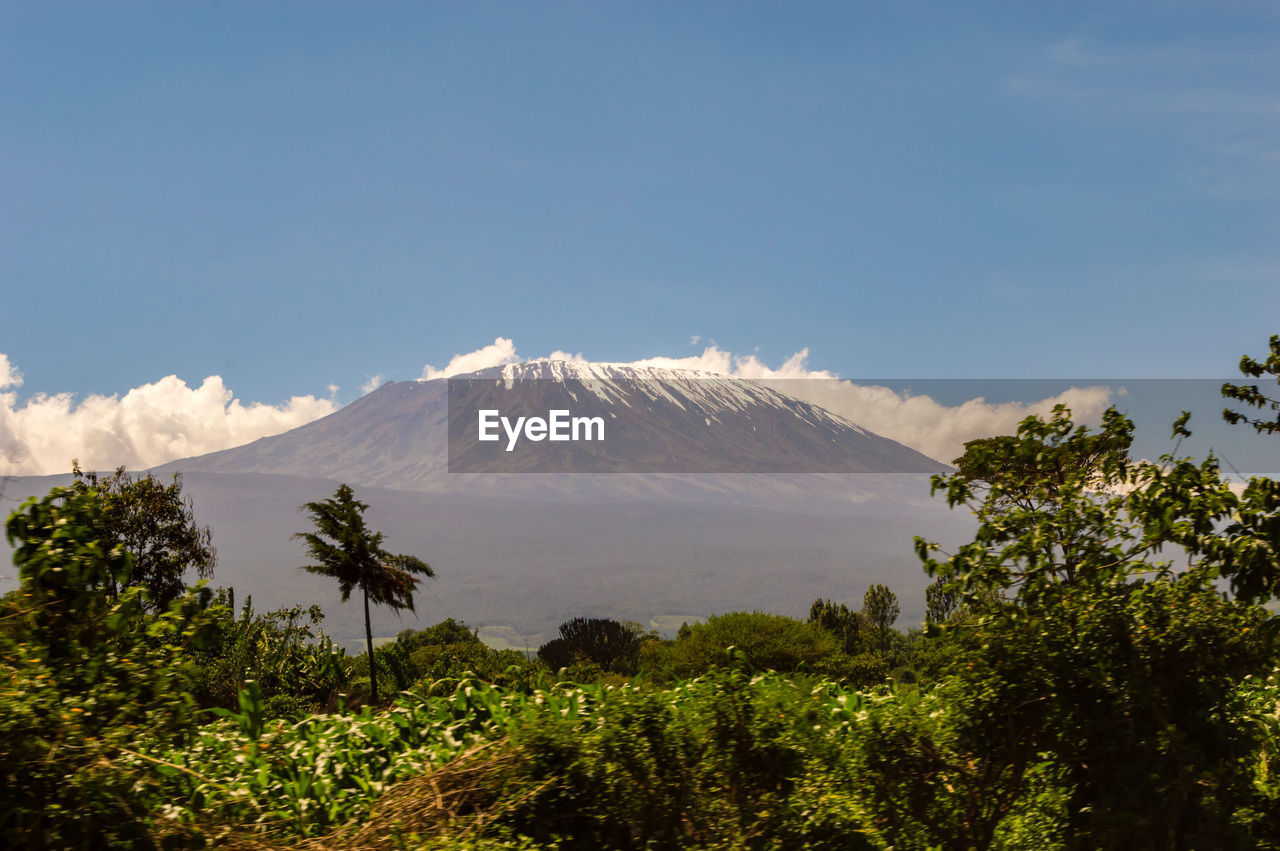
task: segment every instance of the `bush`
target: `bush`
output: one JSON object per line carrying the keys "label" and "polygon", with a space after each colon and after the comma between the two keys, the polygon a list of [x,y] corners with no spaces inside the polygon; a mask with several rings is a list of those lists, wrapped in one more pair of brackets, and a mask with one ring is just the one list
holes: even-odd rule
{"label": "bush", "polygon": [[742,670],[728,670],[660,692],[633,686],[601,689],[590,713],[544,712],[513,732],[513,743],[527,755],[508,779],[501,823],[524,835],[543,841],[559,838],[564,848],[871,848],[853,806],[855,789],[843,767],[843,746],[858,698],[827,686],[809,687],[771,675],[752,677]]}
{"label": "bush", "polygon": [[[991,707],[979,693],[954,681],[925,693],[914,689],[885,691],[867,701],[856,735],[850,738],[849,760],[863,810],[886,846],[897,848],[1063,848],[1070,786],[1059,767],[1036,758],[1031,731],[1011,726],[1000,740],[974,738],[971,722]],[[1004,719],[990,719],[998,726]]]}
{"label": "bush", "polygon": [[97,495],[56,489],[42,500],[31,499],[8,519],[7,532],[19,570],[20,590],[7,601],[9,625],[0,636],[0,658],[9,675],[0,724],[0,843],[6,847],[47,848],[149,845],[148,813],[139,796],[152,778],[122,766],[122,758],[143,734],[154,741],[178,743],[189,729],[195,703],[190,693],[194,675],[186,647],[207,637],[209,593],[204,588],[177,598],[158,617],[146,614],[144,588],[131,588],[115,597],[110,591],[127,583],[132,561],[120,546],[109,544]]}
{"label": "bush", "polygon": [[466,624],[449,617],[444,621],[421,630],[406,629],[397,634],[396,643],[411,652],[423,646],[464,645],[484,646],[478,635],[478,630],[474,630]]}
{"label": "bush", "polygon": [[673,648],[673,666],[676,674],[683,677],[697,676],[728,663],[727,648],[736,646],[756,668],[780,671],[795,671],[803,666],[813,669],[823,663],[834,661],[841,656],[838,640],[819,625],[782,616],[760,612],[734,612],[709,618],[705,623],[693,625],[682,631]]}
{"label": "bush", "polygon": [[245,600],[238,618],[232,609],[234,591],[220,588],[218,595],[219,606],[212,610],[216,625],[211,642],[193,655],[200,670],[197,697],[203,707],[235,708],[240,690],[246,681],[255,680],[268,698],[279,696],[292,698],[299,705],[317,707],[325,705],[349,686],[351,662],[318,627],[324,616],[317,605],[305,609],[299,605],[262,614],[254,614],[251,598]]}

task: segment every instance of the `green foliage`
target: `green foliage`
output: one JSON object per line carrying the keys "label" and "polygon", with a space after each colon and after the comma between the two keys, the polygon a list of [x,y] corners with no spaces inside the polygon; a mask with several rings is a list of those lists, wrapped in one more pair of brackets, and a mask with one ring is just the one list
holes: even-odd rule
{"label": "green foliage", "polygon": [[[419,694],[402,694],[387,711],[309,717],[295,724],[267,719],[260,690],[249,684],[236,711],[222,710],[223,721],[202,727],[186,747],[145,749],[128,760],[134,771],[155,770],[159,780],[148,788],[150,806],[168,830],[197,830],[215,813],[219,823],[247,825],[283,841],[290,836],[322,836],[340,826],[365,820],[396,783],[445,768],[459,758],[490,753],[497,768],[483,775],[478,792],[491,804],[483,820],[459,823],[471,836],[456,847],[664,847],[869,848],[846,756],[863,698],[833,685],[730,670],[659,692],[632,684],[617,686],[563,684],[522,694],[473,680],[437,685]],[[422,838],[434,847],[454,847],[440,840]]]}
{"label": "green foliage", "polygon": [[185,733],[195,707],[190,692],[193,673],[183,648],[201,644],[208,638],[207,593],[204,588],[173,601],[163,615],[147,616],[144,588],[133,587],[115,597],[108,590],[129,580],[130,555],[107,534],[102,504],[94,493],[56,489],[43,499],[31,499],[8,518],[7,533],[19,571],[20,591],[7,601],[0,641],[0,662],[7,677],[0,727],[0,845],[29,848],[144,846],[148,845],[147,811],[139,796],[147,780],[120,766],[121,757],[141,729],[158,741],[175,742]]}
{"label": "green foliage", "polygon": [[926,588],[926,618],[929,623],[943,624],[950,620],[959,610],[959,603],[957,594],[942,578],[938,578]]}
{"label": "green foliage", "polygon": [[268,719],[261,692],[252,682],[242,691],[239,710],[217,710],[227,720],[200,728],[190,744],[175,749],[155,748],[134,760],[140,770],[148,763],[169,765],[151,803],[167,821],[179,825],[197,826],[212,812],[229,823],[250,824],[271,832],[312,836],[367,814],[373,802],[394,783],[450,761],[467,748],[505,735],[527,705],[525,697],[499,691],[481,681],[467,680],[438,694],[401,696],[390,708],[376,714],[367,706],[353,715],[311,715],[295,723]]}
{"label": "green foliage", "polygon": [[[966,651],[961,693],[975,699],[954,722],[976,753],[1040,751],[1062,772],[1071,790],[1068,825],[1072,842],[1098,847],[1244,847],[1248,844],[1233,814],[1248,803],[1251,792],[1247,766],[1256,743],[1235,690],[1242,679],[1270,671],[1269,656],[1251,636],[1267,615],[1247,601],[1275,586],[1277,564],[1262,565],[1259,554],[1276,551],[1275,502],[1268,502],[1269,485],[1250,485],[1265,493],[1237,497],[1222,479],[1213,457],[1198,464],[1165,456],[1158,465],[1128,459],[1133,424],[1114,410],[1105,413],[1100,433],[1074,426],[1061,406],[1048,421],[1028,417],[1016,436],[970,443],[955,475],[934,479],[952,505],[971,505],[982,521],[974,540],[943,561],[932,557],[932,545],[917,543],[928,570],[961,592],[982,613],[968,626],[981,638]],[[1188,562],[1179,572],[1157,556],[1171,547],[1180,547]],[[1222,599],[1213,585],[1218,576],[1229,577],[1241,600]],[[1005,595],[1008,602],[992,603],[993,594]]]}
{"label": "green foliage", "polygon": [[396,642],[410,653],[424,646],[483,645],[478,635],[478,630],[474,630],[467,625],[452,618],[421,630],[403,629],[397,636]]}
{"label": "green foliage", "polygon": [[1280,667],[1276,667],[1267,676],[1247,676],[1238,688],[1238,695],[1246,707],[1244,720],[1253,725],[1259,744],[1253,764],[1253,778],[1257,796],[1250,806],[1241,808],[1237,819],[1259,840],[1258,847],[1262,849],[1280,849],[1280,836],[1274,828],[1280,823]]}
{"label": "green foliage", "polygon": [[843,651],[851,656],[860,653],[866,619],[861,613],[853,611],[844,604],[837,604],[827,599],[818,599],[812,604],[809,614],[809,621],[818,624],[837,638]]}
{"label": "green foliage", "polygon": [[511,650],[495,650],[478,642],[448,645],[427,645],[416,650],[411,654],[412,678],[415,683],[431,682],[447,679],[461,679],[470,674],[499,686],[526,690],[537,680],[541,673],[536,665],[529,660],[523,652]]}
{"label": "green foliage", "polygon": [[566,622],[559,627],[559,637],[543,645],[538,652],[539,658],[553,670],[570,667],[578,662],[591,662],[604,671],[627,674],[635,672],[642,636],[632,627],[612,619],[579,617]]}
{"label": "green foliage", "polygon": [[[337,579],[343,602],[348,600],[353,590],[360,589],[364,603],[367,655],[374,659],[369,603],[388,606],[394,610],[414,610],[414,594],[420,582],[417,576],[435,577],[432,568],[416,556],[393,554],[382,548],[383,533],[369,531],[362,516],[368,505],[355,499],[351,487],[342,483],[333,497],[323,501],[307,503],[303,507],[310,515],[318,531],[297,533],[294,537],[304,541],[308,554],[319,564],[303,565],[305,571]],[[370,688],[372,701],[377,701],[377,665],[370,670]]]}
{"label": "green foliage", "polygon": [[[984,709],[984,695],[953,683],[928,691],[902,690],[871,695],[857,719],[858,734],[850,740],[853,777],[861,791],[862,804],[880,840],[891,848],[1060,848],[1066,791],[1049,764],[1038,760],[1027,732],[1015,726],[981,741],[972,736],[968,723]],[[1032,841],[1022,845],[1008,840],[1021,833]]]}
{"label": "green foliage", "polygon": [[[1204,578],[1190,574],[1176,580],[1138,583],[1093,594],[1064,595],[1055,618],[1010,617],[999,627],[1000,646],[986,646],[960,678],[966,692],[998,695],[998,700],[980,710],[987,717],[999,715],[1001,725],[1039,731],[1035,745],[1051,754],[1072,786],[1070,827],[1076,838],[1103,847],[1248,847],[1252,844],[1236,827],[1234,813],[1249,804],[1252,793],[1249,766],[1257,741],[1236,688],[1243,678],[1270,667],[1262,647],[1250,637],[1266,616],[1254,607],[1222,599]],[[996,730],[978,715],[971,719],[979,741]]]}
{"label": "green foliage", "polygon": [[672,650],[673,666],[677,675],[684,677],[698,676],[732,661],[725,650],[736,647],[758,670],[794,671],[806,665],[810,670],[823,663],[838,660],[841,654],[836,638],[829,632],[816,624],[782,616],[760,612],[733,612],[709,618],[706,622],[692,626],[677,639]]}
{"label": "green foliage", "polygon": [[262,614],[254,614],[251,597],[245,601],[237,618],[231,607],[234,597],[228,589],[221,589],[218,594],[219,606],[212,610],[215,628],[207,645],[192,654],[200,670],[197,698],[202,706],[234,707],[246,681],[256,681],[271,705],[271,713],[282,712],[296,714],[304,709],[325,706],[348,686],[350,664],[342,648],[334,645],[329,637],[316,629],[324,616],[317,605],[304,609],[301,605]]}
{"label": "green foliage", "polygon": [[193,568],[200,579],[211,579],[216,560],[211,529],[196,525],[191,500],[182,495],[181,474],[175,474],[167,486],[149,474],[135,479],[120,466],[109,476],[101,477],[95,472],[84,473],[74,460],[72,491],[81,494],[94,494],[101,505],[101,516],[108,543],[118,543],[131,556],[133,567],[128,577],[108,582],[113,595],[136,585],[147,589],[146,607],[151,611],[162,612],[186,590],[185,575]]}
{"label": "green foliage", "polygon": [[[1223,383],[1222,395],[1263,411],[1274,412],[1274,419],[1267,417],[1252,418],[1242,413],[1225,408],[1222,415],[1226,421],[1234,424],[1247,423],[1261,434],[1274,434],[1280,431],[1280,400],[1267,396],[1257,384],[1243,385]],[[1242,374],[1256,378],[1267,376],[1274,377],[1280,386],[1280,335],[1272,335],[1269,342],[1269,353],[1265,360],[1258,361],[1248,356],[1243,356],[1238,367]]]}
{"label": "green foliage", "polygon": [[516,729],[512,741],[526,756],[506,780],[502,824],[543,842],[557,837],[565,848],[870,848],[856,807],[856,791],[842,759],[860,698],[827,684],[806,685],[771,674],[751,676],[741,670],[727,670],[659,692],[632,685],[582,690],[572,711],[543,711]]}
{"label": "green foliage", "polygon": [[[78,646],[101,644],[101,637],[110,631],[105,617],[112,604],[107,590],[127,582],[133,565],[123,547],[106,536],[102,509],[93,493],[72,493],[57,488],[42,500],[30,499],[8,519],[6,530],[9,544],[16,547],[13,558],[27,603],[24,610],[28,626],[46,639],[45,649],[61,658],[70,657]],[[138,594],[129,597],[129,605],[138,605]]]}
{"label": "green foliage", "polygon": [[895,594],[886,586],[879,584],[872,584],[864,595],[862,614],[878,635],[882,652],[888,649],[890,638],[890,630],[900,614],[900,607]]}
{"label": "green foliage", "polygon": [[[495,650],[484,644],[478,637],[477,631],[451,618],[422,630],[402,630],[394,642],[375,649],[374,656],[380,680],[392,682],[397,691],[423,687],[439,681],[477,678],[503,687],[528,690],[545,672],[522,652],[511,650]],[[351,661],[349,670],[353,686],[368,682],[368,654],[362,654]]]}

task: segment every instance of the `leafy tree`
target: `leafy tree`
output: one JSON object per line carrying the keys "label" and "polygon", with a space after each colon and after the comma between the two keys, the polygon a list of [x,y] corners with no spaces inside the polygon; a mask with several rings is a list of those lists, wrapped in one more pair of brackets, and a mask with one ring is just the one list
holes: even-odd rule
{"label": "leafy tree", "polygon": [[675,673],[681,676],[698,676],[714,668],[731,663],[726,648],[735,647],[757,668],[781,671],[793,671],[802,666],[813,667],[842,657],[836,637],[818,624],[762,612],[732,612],[708,618],[706,622],[692,625],[678,637],[673,647]]}
{"label": "leafy tree", "polygon": [[941,577],[926,587],[926,617],[928,622],[938,624],[947,622],[958,610],[958,601],[956,592]]}
{"label": "leafy tree", "polygon": [[376,668],[372,640],[370,604],[385,605],[394,610],[414,610],[414,593],[421,582],[415,574],[432,578],[436,575],[430,566],[415,556],[391,554],[382,547],[383,533],[368,530],[363,515],[368,505],[355,499],[352,489],[343,483],[330,499],[305,504],[302,508],[310,514],[317,531],[296,533],[294,537],[304,540],[308,554],[319,564],[304,565],[301,569],[338,580],[343,603],[347,601],[354,590],[360,590],[364,606],[367,654],[369,662],[371,700],[377,702]]}
{"label": "leafy tree", "polygon": [[554,670],[568,667],[579,661],[593,662],[604,671],[634,673],[642,637],[635,628],[612,619],[577,617],[559,626],[559,637],[542,646],[538,652],[540,658]]}
{"label": "leafy tree", "polygon": [[[1280,432],[1280,399],[1271,398],[1264,394],[1257,384],[1239,385],[1225,383],[1222,388],[1222,396],[1261,410],[1268,410],[1274,413],[1274,419],[1262,418],[1251,418],[1244,414],[1230,409],[1224,409],[1223,416],[1226,421],[1234,424],[1247,423],[1260,433],[1269,434]],[[1259,378],[1265,375],[1276,377],[1276,382],[1280,385],[1280,335],[1271,335],[1268,356],[1264,361],[1259,362],[1248,356],[1242,357],[1239,368],[1244,375]]]}
{"label": "leafy tree", "polygon": [[[1044,783],[1046,774],[1053,775],[1053,765],[1035,764],[1034,740],[1016,725],[975,742],[970,719],[981,713],[983,693],[962,680],[948,680],[929,690],[900,690],[892,698],[870,701],[849,744],[849,760],[864,810],[883,841],[889,848],[920,849],[1062,848],[1060,824],[1064,793],[1060,783]],[[1029,841],[1018,842],[1009,834],[1034,811],[1041,822]],[[1056,787],[1057,795],[1044,795],[1046,786]]]}
{"label": "leafy tree", "polygon": [[840,641],[844,652],[852,656],[859,650],[865,619],[863,615],[850,609],[844,603],[838,604],[826,599],[818,599],[812,604],[809,614],[809,621],[818,624],[831,633]]}
{"label": "leafy tree", "polygon": [[[509,689],[528,690],[544,671],[521,651],[493,649],[480,642],[445,645],[427,645],[419,647],[410,654],[408,667],[415,686],[425,689],[435,688],[440,681],[458,681],[472,676]],[[379,648],[378,653],[388,648]]]}
{"label": "leafy tree", "polygon": [[203,587],[173,601],[166,612],[151,616],[144,611],[144,589],[129,586],[131,555],[108,534],[102,503],[91,493],[56,488],[43,499],[30,499],[7,519],[6,532],[19,573],[20,593],[7,598],[0,613],[0,666],[5,672],[4,704],[0,722],[0,846],[18,848],[151,847],[143,794],[149,782],[121,765],[141,734],[153,742],[176,742],[188,727],[195,705],[190,693],[195,676],[188,649],[202,646],[209,636],[208,593]]}
{"label": "leafy tree", "polygon": [[209,527],[196,525],[191,499],[183,496],[180,473],[167,485],[149,474],[135,479],[120,466],[109,477],[82,471],[77,461],[73,461],[73,491],[79,494],[94,494],[102,507],[101,517],[108,541],[120,544],[132,559],[133,569],[125,580],[108,577],[106,586],[113,596],[135,586],[146,588],[149,594],[144,606],[150,611],[163,613],[171,602],[185,592],[185,575],[193,568],[200,579],[212,578],[217,554],[211,543],[212,534]]}
{"label": "leafy tree", "polygon": [[880,584],[872,584],[864,595],[862,615],[877,632],[882,653],[888,649],[890,630],[900,614],[900,607],[896,596],[887,586]]}
{"label": "leafy tree", "polygon": [[981,520],[1011,512],[1028,511],[1051,515],[1053,508],[1052,496],[1075,481],[1085,488],[1098,485],[1116,465],[1126,461],[1132,437],[1132,423],[1115,420],[1111,427],[1095,434],[1084,431],[1073,433],[1069,412],[1061,405],[1029,439],[1020,432],[1018,436],[1004,435],[970,441],[965,444],[965,454],[951,462],[956,469],[955,479],[964,481],[972,498],[968,503]]}
{"label": "leafy tree", "polygon": [[[943,560],[932,557],[933,545],[916,541],[927,570],[959,590],[965,603],[1005,597],[1003,604],[982,606],[976,625],[986,640],[972,643],[961,681],[969,700],[955,734],[973,754],[1004,754],[997,763],[1016,785],[1031,753],[1045,752],[1062,771],[1071,793],[1066,810],[1071,844],[1099,848],[1246,847],[1250,842],[1234,816],[1254,795],[1247,762],[1257,743],[1237,686],[1246,677],[1266,674],[1274,663],[1254,634],[1268,615],[1250,602],[1265,597],[1277,587],[1280,496],[1273,483],[1254,481],[1239,496],[1228,486],[1212,456],[1201,463],[1165,456],[1157,463],[1129,459],[1133,423],[1113,409],[1104,414],[1101,432],[1074,426],[1061,405],[1048,420],[1027,417],[1014,437],[970,443],[956,474],[933,479],[952,506],[969,505],[982,520],[974,540]],[[1219,576],[1230,581],[1237,599],[1224,599],[1214,585]],[[1179,570],[1160,554],[1172,549],[1187,559]],[[1186,434],[1184,415],[1174,433]]]}
{"label": "leafy tree", "polygon": [[434,689],[441,680],[457,680],[464,677],[478,677],[488,682],[510,687],[525,688],[535,681],[541,669],[523,652],[515,650],[497,650],[486,645],[478,636],[479,630],[452,618],[421,630],[402,629],[394,643],[380,648],[375,652],[379,662],[390,669],[392,676],[396,675],[395,668],[399,661],[395,654],[407,656],[404,672],[411,681],[427,689]]}
{"label": "leafy tree", "polygon": [[411,652],[423,646],[467,644],[482,645],[477,630],[452,618],[446,620],[427,628],[419,630],[407,629],[398,633],[396,643],[400,645]]}
{"label": "leafy tree", "polygon": [[579,661],[583,661],[579,655],[562,636],[552,639],[540,646],[537,652],[538,658],[552,670],[557,671],[570,667]]}

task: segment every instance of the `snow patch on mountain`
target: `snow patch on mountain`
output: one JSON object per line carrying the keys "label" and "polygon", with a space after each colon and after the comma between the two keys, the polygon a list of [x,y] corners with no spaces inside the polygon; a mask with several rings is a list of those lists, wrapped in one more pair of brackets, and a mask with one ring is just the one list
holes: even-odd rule
{"label": "snow patch on mountain", "polygon": [[663,400],[684,410],[694,409],[704,412],[710,421],[721,422],[724,411],[739,416],[762,406],[786,411],[814,427],[851,429],[862,436],[870,433],[851,420],[754,381],[709,371],[635,366],[629,364],[547,360],[537,360],[505,365],[454,377],[464,379],[496,378],[509,390],[519,381],[544,380],[578,384],[607,403],[627,407]]}

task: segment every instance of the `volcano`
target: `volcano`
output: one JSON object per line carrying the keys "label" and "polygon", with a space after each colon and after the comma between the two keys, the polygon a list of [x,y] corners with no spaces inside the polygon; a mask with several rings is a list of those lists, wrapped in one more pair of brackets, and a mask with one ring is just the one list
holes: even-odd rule
{"label": "volcano", "polygon": [[[359,484],[415,491],[570,493],[575,490],[560,474],[584,472],[643,473],[684,478],[723,473],[803,474],[883,473],[929,474],[947,470],[945,465],[815,405],[751,381],[707,372],[558,361],[536,361],[502,366],[445,379],[388,383],[331,415],[282,434],[263,438],[247,445],[165,464],[159,471],[253,473],[317,477]],[[505,453],[501,445],[484,446],[464,440],[475,421],[458,418],[488,404],[521,411],[574,410],[603,418],[611,435],[587,456],[545,443],[539,450],[562,449],[560,455]],[[614,480],[608,484],[579,482],[577,489],[596,496],[612,487],[632,496],[646,489],[659,494],[671,483]],[[548,473],[536,483],[449,474],[459,472]],[[501,462],[497,466],[480,463],[485,453]],[[734,490],[730,483],[721,481],[714,490]],[[760,483],[742,482],[738,486],[750,491]]]}
{"label": "volcano", "polygon": [[[453,617],[482,627],[481,636],[498,645],[535,648],[571,616],[630,619],[670,635],[683,622],[726,611],[759,609],[803,617],[818,596],[858,606],[869,583],[885,583],[900,596],[904,625],[923,618],[926,577],[913,551],[913,535],[950,544],[967,539],[973,522],[930,496],[929,476],[945,465],[821,408],[751,381],[703,372],[549,361],[504,366],[448,379],[389,383],[327,417],[251,444],[163,464],[155,473],[181,472],[199,523],[211,525],[219,555],[214,586],[234,586],[239,600],[250,594],[258,611],[304,603],[323,607],[326,631],[358,650],[363,624],[358,606],[342,605],[332,584],[298,569],[306,557],[293,535],[308,525],[298,506],[332,495],[338,483],[349,483],[369,506],[368,524],[385,533],[388,550],[415,554],[432,564],[438,578],[422,587],[416,614],[378,619],[381,636]],[[507,473],[475,473],[467,444],[451,446],[450,414],[469,432],[475,408],[492,403],[518,414],[565,408],[605,419],[607,460],[621,475],[573,472],[600,462],[600,456],[522,456]],[[14,497],[42,494],[66,476],[11,480]],[[0,593],[12,585],[12,577],[0,576]]]}

